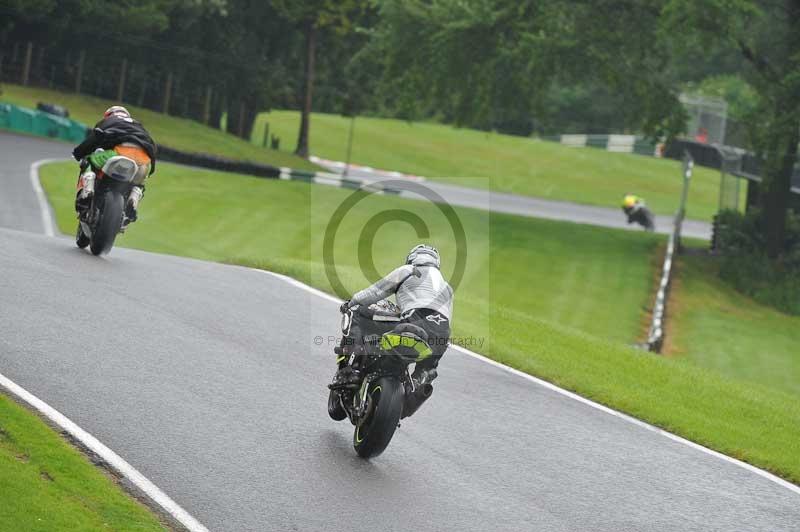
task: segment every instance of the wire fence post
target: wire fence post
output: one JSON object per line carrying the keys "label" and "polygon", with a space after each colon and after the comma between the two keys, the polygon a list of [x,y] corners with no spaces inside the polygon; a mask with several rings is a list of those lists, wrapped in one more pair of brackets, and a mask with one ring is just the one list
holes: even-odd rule
{"label": "wire fence post", "polygon": [[208,125],[210,121],[211,111],[212,88],[210,85],[206,87],[204,102],[203,111],[203,124]]}
{"label": "wire fence post", "polygon": [[128,62],[127,58],[123,58],[122,62],[116,100],[120,103],[123,102],[126,80],[127,71],[128,67]]}
{"label": "wire fence post", "polygon": [[266,148],[267,146],[269,134],[269,122],[270,121],[266,120],[264,125],[264,129],[262,145],[263,148]]}
{"label": "wire fence post", "polygon": [[352,149],[354,130],[356,115],[355,117],[355,113],[351,118],[348,136],[347,148],[346,157],[346,162],[345,167],[343,173],[343,177],[347,177],[350,169]]}
{"label": "wire fence post", "polygon": [[33,43],[29,41],[27,44],[22,74],[21,83],[23,86],[27,86],[29,82],[30,73],[33,47]]}
{"label": "wire fence post", "polygon": [[168,72],[166,77],[164,91],[162,103],[162,114],[169,114],[170,98],[172,90],[173,78],[172,71]]}
{"label": "wire fence post", "polygon": [[85,50],[81,50],[79,54],[79,58],[77,68],[75,84],[75,92],[79,94],[81,93],[82,85],[83,72],[86,54]]}

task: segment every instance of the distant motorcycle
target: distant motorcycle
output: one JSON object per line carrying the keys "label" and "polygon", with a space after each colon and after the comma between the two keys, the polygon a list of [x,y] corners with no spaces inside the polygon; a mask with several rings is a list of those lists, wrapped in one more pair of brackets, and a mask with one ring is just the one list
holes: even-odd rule
{"label": "distant motorcycle", "polygon": [[[348,364],[356,368],[363,377],[357,384],[329,384],[328,412],[331,418],[338,421],[347,417],[355,427],[352,445],[359,456],[367,458],[381,454],[389,444],[401,419],[412,415],[433,392],[433,385],[426,380],[414,381],[408,366],[430,355],[431,349],[427,342],[427,334],[422,328],[409,324],[401,324],[389,333],[364,338],[363,349],[359,346],[349,357]],[[368,319],[373,319],[376,308],[390,306],[399,318],[399,310],[390,302],[382,300],[381,305],[372,305],[368,308],[356,306],[343,314],[341,324],[342,333],[345,338],[349,338],[355,312]]]}
{"label": "distant motorcycle", "polygon": [[139,167],[135,161],[122,155],[118,155],[108,159],[101,169],[97,171],[93,195],[90,203],[79,212],[79,222],[76,235],[76,243],[79,248],[84,249],[88,246],[93,255],[107,254],[113,246],[116,236],[123,231],[130,221],[126,216],[125,205],[134,183]]}
{"label": "distant motorcycle", "polygon": [[655,230],[654,215],[644,204],[638,204],[631,207],[625,207],[623,208],[628,220],[628,225],[635,222],[642,226],[646,231],[651,232]]}

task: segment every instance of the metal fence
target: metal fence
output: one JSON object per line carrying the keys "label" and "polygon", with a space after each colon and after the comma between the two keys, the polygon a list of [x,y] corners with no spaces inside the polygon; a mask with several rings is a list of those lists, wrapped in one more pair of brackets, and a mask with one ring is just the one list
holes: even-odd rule
{"label": "metal fence", "polygon": [[681,94],[680,101],[686,110],[688,117],[687,128],[686,132],[688,136],[704,143],[715,143],[724,144],[726,140],[727,112],[727,104],[725,100],[717,98],[711,98],[697,95]]}

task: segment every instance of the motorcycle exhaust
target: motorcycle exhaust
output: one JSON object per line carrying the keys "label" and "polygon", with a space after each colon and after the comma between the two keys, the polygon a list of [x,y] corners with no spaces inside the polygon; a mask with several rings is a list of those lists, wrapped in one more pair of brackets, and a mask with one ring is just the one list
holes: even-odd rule
{"label": "motorcycle exhaust", "polygon": [[412,393],[406,396],[403,408],[401,419],[408,417],[414,414],[420,407],[433,393],[433,386],[429,383],[425,383],[420,386]]}

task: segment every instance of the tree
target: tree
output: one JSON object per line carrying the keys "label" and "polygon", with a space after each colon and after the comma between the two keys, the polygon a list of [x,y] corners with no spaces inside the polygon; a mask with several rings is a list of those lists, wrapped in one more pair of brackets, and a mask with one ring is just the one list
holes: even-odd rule
{"label": "tree", "polygon": [[297,26],[301,30],[304,37],[304,68],[302,89],[301,120],[295,153],[302,157],[309,157],[310,115],[312,107],[318,38],[321,30],[330,29],[340,36],[349,32],[352,27],[352,16],[366,7],[367,2],[360,0],[312,0],[300,2],[292,0],[272,0],[273,5],[280,15]]}
{"label": "tree", "polygon": [[800,0],[708,0],[704,2],[689,0],[671,0],[664,8],[663,27],[666,32],[680,28],[683,35],[687,36],[684,49],[725,48],[737,51],[746,64],[743,74],[759,95],[758,112],[763,118],[752,133],[758,152],[764,157],[762,204],[762,227],[769,257],[777,258],[785,246],[786,222],[793,170],[797,160],[798,144],[800,140],[800,29]]}
{"label": "tree", "polygon": [[666,49],[655,46],[652,36],[658,27],[660,3],[653,0],[630,1],[614,0],[433,0],[386,0],[381,6],[381,22],[375,36],[383,42],[387,77],[396,80],[402,92],[397,101],[427,109],[451,119],[456,125],[498,124],[497,117],[520,116],[547,117],[551,112],[553,91],[558,88],[584,85],[605,87],[614,92],[624,123],[634,129],[642,129],[653,135],[672,135],[681,131],[685,117],[678,100],[678,89],[668,68],[669,56]]}

